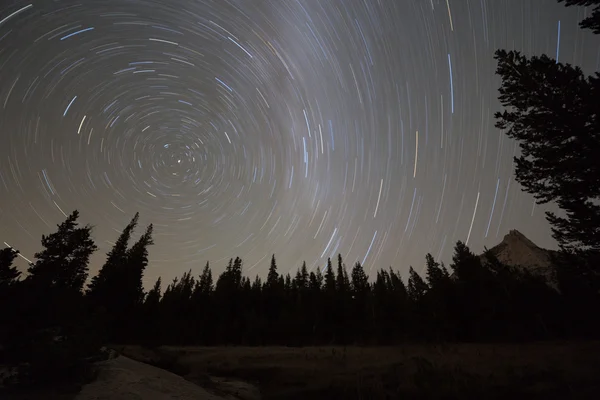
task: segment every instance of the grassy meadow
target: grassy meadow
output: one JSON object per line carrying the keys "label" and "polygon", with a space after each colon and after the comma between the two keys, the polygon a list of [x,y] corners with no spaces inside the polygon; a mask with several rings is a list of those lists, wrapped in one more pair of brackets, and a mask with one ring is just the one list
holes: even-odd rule
{"label": "grassy meadow", "polygon": [[134,346],[116,346],[124,355],[168,369],[216,393],[229,394],[248,400],[257,399],[256,395],[241,388],[236,392],[235,385],[223,390],[223,381],[240,380],[254,384],[260,391],[260,398],[268,400],[275,399],[348,399],[500,399],[513,398],[542,399],[554,398],[569,399],[596,399],[600,390],[600,342],[565,342],[559,343],[513,344],[487,344],[405,345],[390,347],[184,347],[165,346],[151,349]]}

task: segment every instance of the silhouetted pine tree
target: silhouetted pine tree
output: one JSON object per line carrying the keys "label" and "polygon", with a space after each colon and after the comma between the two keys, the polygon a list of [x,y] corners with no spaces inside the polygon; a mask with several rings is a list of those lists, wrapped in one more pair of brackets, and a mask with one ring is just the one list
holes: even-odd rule
{"label": "silhouetted pine tree", "polygon": [[[4,344],[10,331],[10,326],[14,324],[15,320],[19,318],[19,311],[15,304],[18,304],[17,294],[19,279],[21,273],[12,264],[18,253],[17,251],[11,248],[5,248],[0,250],[0,314],[2,317],[2,323],[0,323],[0,344]],[[2,359],[2,355],[0,350],[0,359]]]}
{"label": "silhouetted pine tree", "polygon": [[123,276],[123,272],[127,263],[127,253],[129,241],[138,223],[139,213],[136,213],[127,226],[125,227],[112,248],[107,255],[106,262],[99,271],[97,275],[93,277],[88,287],[87,295],[94,307],[105,307],[109,313],[113,312],[115,308],[118,308],[120,299],[115,299],[114,289]]}
{"label": "silhouetted pine tree", "polygon": [[328,258],[324,279],[324,290],[329,293],[335,293],[336,287],[336,279],[331,260],[332,259]]}
{"label": "silhouetted pine tree", "polygon": [[357,298],[367,295],[366,294],[369,290],[369,286],[368,277],[365,272],[360,262],[356,262],[356,263],[352,270],[351,275],[351,284],[354,297]]}
{"label": "silhouetted pine tree", "polygon": [[69,290],[80,293],[87,278],[89,258],[97,248],[91,237],[91,226],[79,227],[77,223],[79,213],[75,210],[64,222],[58,225],[58,231],[42,238],[42,244],[45,249],[35,254],[36,261],[28,268],[29,275],[26,279],[38,288],[56,288],[62,290]]}
{"label": "silhouetted pine tree", "polygon": [[148,311],[150,313],[154,313],[158,311],[158,307],[160,303],[161,297],[162,287],[161,278],[159,277],[155,283],[153,287],[147,294],[144,301],[144,306]]}
{"label": "silhouetted pine tree", "polygon": [[440,263],[436,262],[432,255],[428,253],[426,256],[426,275],[427,283],[430,289],[433,289],[442,285],[449,279],[449,275],[446,269],[442,267]]}
{"label": "silhouetted pine tree", "polygon": [[438,339],[446,337],[451,337],[452,325],[448,307],[447,299],[452,296],[452,282],[449,274],[445,266],[436,261],[431,254],[426,254],[426,277],[428,289],[421,307],[421,312],[426,313],[427,325],[424,329],[426,331],[425,335],[430,338],[434,339]]}
{"label": "silhouetted pine tree", "polygon": [[355,333],[355,341],[362,343],[366,343],[368,339],[365,328],[370,320],[369,315],[369,305],[371,289],[367,276],[360,262],[356,262],[351,272],[350,294],[350,330]]}
{"label": "silhouetted pine tree", "polygon": [[265,283],[264,290],[272,290],[276,289],[279,283],[279,275],[277,269],[276,261],[274,255],[272,255],[272,257],[267,276],[267,279]]}
{"label": "silhouetted pine tree", "polygon": [[341,254],[338,254],[338,261],[336,277],[336,290],[342,293],[347,293],[350,289],[350,284],[348,275]]}
{"label": "silhouetted pine tree", "polygon": [[29,274],[23,283],[19,284],[19,290],[13,300],[15,304],[19,304],[20,317],[10,326],[5,348],[9,361],[16,363],[24,363],[19,368],[20,381],[26,385],[55,384],[64,380],[81,378],[88,368],[85,358],[98,349],[100,343],[93,330],[87,329],[91,326],[84,306],[82,289],[87,277],[89,257],[97,249],[91,237],[91,226],[78,226],[78,212],[74,211],[58,228],[56,232],[42,236],[43,250],[35,254],[36,260],[28,269]]}
{"label": "silhouetted pine tree", "polygon": [[128,276],[131,287],[130,299],[128,299],[131,303],[136,305],[140,304],[144,297],[143,282],[143,275],[148,263],[148,247],[154,244],[152,236],[153,232],[153,225],[150,224],[144,233],[132,247],[127,252],[127,266]]}
{"label": "silhouetted pine tree", "polygon": [[547,218],[552,226],[553,235],[563,249],[600,251],[600,207],[592,200],[600,198],[600,164],[597,159],[600,149],[600,106],[597,101],[600,91],[600,76],[585,77],[580,68],[562,64],[545,55],[528,58],[515,51],[497,50],[495,58],[498,62],[497,74],[502,77],[499,100],[508,110],[496,113],[497,127],[504,130],[508,136],[518,141],[522,155],[515,158],[515,177],[528,193],[532,193],[539,204],[554,202],[567,214],[563,217],[547,211]]}
{"label": "silhouetted pine tree", "polygon": [[[572,308],[580,309],[585,305],[600,306],[600,206],[598,202],[600,194],[600,131],[600,75],[585,76],[580,67],[560,63],[546,55],[527,57],[516,51],[498,50],[494,56],[498,64],[496,73],[502,78],[499,99],[506,110],[495,114],[497,128],[505,130],[506,135],[517,140],[522,154],[515,158],[516,167],[515,172],[516,180],[542,204],[552,202],[557,204],[564,212],[562,216],[549,212],[545,213],[551,225],[553,234],[563,251],[554,259],[560,289],[573,303]],[[600,33],[600,0],[559,0],[569,6],[593,6],[593,12],[581,21],[580,27],[591,29],[596,34]],[[581,324],[587,324],[586,315],[581,315]]]}
{"label": "silhouetted pine tree", "polygon": [[207,262],[199,278],[198,283],[197,289],[195,293],[200,294],[204,296],[210,296],[210,295],[214,288],[212,274],[209,264],[209,262]]}
{"label": "silhouetted pine tree", "polygon": [[234,338],[240,338],[240,322],[238,317],[243,307],[241,300],[242,268],[242,259],[236,256],[235,260],[230,259],[225,271],[219,275],[215,287],[214,296],[218,312],[215,318],[215,338],[231,342],[234,342]]}
{"label": "silhouetted pine tree", "polygon": [[267,278],[262,289],[264,302],[263,306],[267,323],[272,327],[271,331],[273,336],[269,340],[275,340],[280,337],[281,333],[279,331],[281,327],[281,323],[280,319],[282,311],[285,291],[285,283],[277,270],[275,257],[273,254],[268,271]]}
{"label": "silhouetted pine tree", "polygon": [[334,325],[334,335],[337,343],[344,344],[348,343],[349,328],[348,324],[351,318],[350,311],[351,313],[350,303],[352,296],[349,278],[341,254],[338,254],[338,258],[337,269],[335,277],[335,294],[333,318],[332,321]]}
{"label": "silhouetted pine tree", "polygon": [[323,283],[324,279],[319,267],[317,267],[316,271],[318,272],[311,271],[309,275],[309,288],[315,292],[320,292],[323,286]]}
{"label": "silhouetted pine tree", "polygon": [[141,342],[150,346],[160,343],[160,339],[163,334],[158,330],[162,320],[160,313],[160,303],[162,296],[162,279],[159,277],[151,289],[149,290],[144,299],[143,305],[140,309],[139,314],[139,318],[140,322],[138,335]]}
{"label": "silhouetted pine tree", "polygon": [[310,337],[310,344],[319,344],[323,341],[321,340],[323,328],[322,324],[324,312],[322,305],[322,290],[324,277],[321,272],[321,266],[316,266],[316,271],[310,271],[307,295],[309,300],[307,302],[312,311],[308,328],[311,332]]}
{"label": "silhouetted pine tree", "polygon": [[161,301],[162,320],[161,327],[163,334],[168,340],[168,344],[184,344],[196,338],[195,335],[193,323],[189,318],[195,313],[196,309],[192,300],[193,293],[197,283],[189,270],[180,278],[173,281],[166,289]]}
{"label": "silhouetted pine tree", "polygon": [[126,256],[126,260],[121,277],[122,281],[121,289],[119,295],[121,303],[117,316],[117,322],[121,337],[126,339],[135,335],[139,321],[138,311],[144,300],[143,275],[148,263],[148,247],[154,243],[152,238],[153,230],[153,226],[151,223],[146,230],[127,252]]}
{"label": "silhouetted pine tree", "polygon": [[413,323],[413,310],[412,310],[407,288],[398,272],[393,270],[392,270],[391,266],[388,273],[389,280],[387,286],[389,292],[388,297],[388,314],[391,314],[392,324],[392,334],[395,339],[391,341],[401,340],[405,340],[409,337],[410,331],[410,327]]}
{"label": "silhouetted pine tree", "polygon": [[472,340],[482,334],[481,330],[488,324],[493,312],[490,308],[494,292],[492,272],[483,266],[480,257],[471,252],[464,242],[458,241],[454,249],[453,261],[450,266],[456,279],[456,289],[448,304],[452,314],[457,323],[458,335],[461,340]]}
{"label": "silhouetted pine tree", "polygon": [[188,324],[188,329],[193,336],[198,340],[203,341],[208,341],[212,334],[212,328],[215,310],[213,304],[212,293],[214,289],[212,274],[209,263],[207,262],[197,280],[190,299],[192,310],[192,314],[194,318],[192,322]]}
{"label": "silhouetted pine tree", "polygon": [[251,284],[249,297],[247,300],[247,312],[246,314],[248,319],[247,324],[248,331],[246,335],[247,344],[252,345],[263,345],[267,343],[265,339],[265,330],[266,324],[262,306],[263,301],[262,298],[262,290],[263,284],[261,279],[257,274]]}
{"label": "silhouetted pine tree", "polygon": [[428,286],[423,279],[411,266],[409,269],[408,292],[408,296],[413,302],[417,303],[421,301],[428,290]]}
{"label": "silhouetted pine tree", "polygon": [[15,259],[18,255],[18,251],[11,248],[5,248],[0,250],[0,289],[7,286],[11,285],[17,282],[21,274],[21,272],[15,267],[12,264]]}
{"label": "silhouetted pine tree", "polygon": [[57,231],[51,234],[42,236],[42,242],[43,250],[35,254],[36,261],[29,266],[23,293],[35,293],[35,296],[26,296],[21,303],[21,310],[23,314],[23,322],[29,325],[29,331],[44,328],[50,328],[63,331],[73,325],[82,312],[82,288],[87,278],[89,258],[97,248],[92,239],[90,226],[78,226],[79,213],[75,210],[64,222],[58,225]]}
{"label": "silhouetted pine tree", "polygon": [[337,294],[336,276],[330,257],[328,259],[323,279],[322,290],[320,296],[320,302],[322,309],[321,319],[319,323],[321,330],[322,337],[325,343],[335,343],[337,339],[335,337],[337,329],[336,330],[337,320],[339,317],[338,313]]}
{"label": "silhouetted pine tree", "polygon": [[86,295],[91,310],[96,316],[103,326],[106,335],[111,339],[116,339],[114,330],[121,322],[120,320],[126,318],[123,312],[124,296],[128,289],[128,282],[125,277],[128,263],[128,247],[129,241],[138,223],[139,213],[136,213],[132,219],[120,234],[112,249],[108,252],[106,261],[99,271],[97,275],[93,277],[88,287]]}
{"label": "silhouetted pine tree", "polygon": [[369,336],[371,344],[384,344],[388,343],[392,335],[390,328],[392,326],[392,319],[390,318],[388,305],[389,303],[389,276],[386,270],[378,270],[375,280],[372,286],[373,300],[370,304],[370,311],[372,322],[372,332]]}
{"label": "silhouetted pine tree", "polygon": [[600,0],[558,0],[559,4],[560,3],[564,2],[567,7],[572,6],[582,6],[587,7],[594,6],[589,16],[583,19],[580,23],[580,27],[584,29],[590,29],[596,34],[600,34]]}
{"label": "silhouetted pine tree", "polygon": [[300,269],[298,270],[295,278],[297,286],[300,291],[301,294],[303,290],[308,289],[309,285],[309,274],[306,266],[306,262],[304,261]]}

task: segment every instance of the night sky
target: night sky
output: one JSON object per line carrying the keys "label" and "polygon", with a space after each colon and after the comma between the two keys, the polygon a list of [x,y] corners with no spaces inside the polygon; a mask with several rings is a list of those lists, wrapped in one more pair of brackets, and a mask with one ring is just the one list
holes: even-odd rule
{"label": "night sky", "polygon": [[29,260],[40,247],[41,234],[50,233],[74,208],[80,210],[82,222],[92,224],[99,249],[90,268],[95,273],[122,228],[138,210],[142,229],[154,222],[155,232],[146,279],[153,282],[159,275],[168,280],[190,269],[198,273],[207,260],[219,274],[230,257],[243,257],[245,273],[264,275],[274,252],[281,272],[295,271],[305,259],[309,268],[324,266],[327,258],[341,253],[349,266],[362,261],[367,271],[392,266],[406,274],[410,265],[421,272],[427,251],[448,263],[455,242],[462,239],[477,252],[497,244],[508,231],[516,228],[542,247],[555,247],[542,211],[513,179],[512,158],[519,147],[493,126],[500,80],[495,74],[494,50],[498,48],[517,49],[529,55],[542,53],[582,66],[587,73],[599,69],[599,41],[577,26],[586,10],[566,7],[553,0],[135,0],[61,1],[1,1],[0,12],[0,240],[16,248]]}

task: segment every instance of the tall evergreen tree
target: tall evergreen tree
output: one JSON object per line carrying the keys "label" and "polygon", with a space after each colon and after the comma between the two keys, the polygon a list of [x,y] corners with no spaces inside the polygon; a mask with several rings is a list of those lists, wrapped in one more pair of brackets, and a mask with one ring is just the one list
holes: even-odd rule
{"label": "tall evergreen tree", "polygon": [[261,292],[259,291],[261,290],[263,285],[262,282],[261,278],[257,275],[252,283],[251,288],[255,291]]}
{"label": "tall evergreen tree", "polygon": [[214,288],[212,274],[209,264],[209,262],[207,262],[199,278],[198,283],[198,291],[204,295],[209,295]]}
{"label": "tall evergreen tree", "polygon": [[336,289],[343,293],[347,293],[350,289],[349,285],[349,281],[345,265],[342,258],[341,254],[338,254],[338,262],[336,278]]}
{"label": "tall evergreen tree", "polygon": [[516,167],[515,172],[516,180],[542,204],[554,201],[566,213],[564,217],[551,212],[546,213],[552,228],[553,236],[563,248],[573,250],[589,250],[600,251],[600,207],[595,201],[600,198],[600,162],[597,156],[600,152],[600,104],[597,100],[600,96],[600,75],[586,77],[580,68],[562,64],[545,55],[528,58],[517,51],[497,50],[495,58],[498,62],[497,74],[502,77],[499,100],[507,109],[501,113],[496,113],[497,127],[504,130],[509,137],[516,139],[520,146],[521,155],[515,158]]}
{"label": "tall evergreen tree", "polygon": [[[551,212],[545,213],[552,228],[553,236],[558,242],[562,249],[586,253],[594,258],[595,265],[600,261],[600,168],[600,105],[600,74],[586,77],[580,67],[560,63],[546,55],[527,57],[516,51],[497,50],[495,55],[498,65],[496,73],[502,78],[499,100],[506,110],[495,114],[496,126],[519,143],[521,155],[515,158],[516,167],[515,171],[516,179],[540,204],[555,202],[564,212],[564,217]],[[600,34],[600,0],[558,0],[569,6],[595,6],[591,15],[582,21],[581,26]]]}
{"label": "tall evergreen tree", "polygon": [[295,279],[296,284],[298,288],[298,289],[303,290],[308,288],[309,282],[309,274],[306,266],[306,262],[303,262],[302,266],[301,267],[297,272]]}
{"label": "tall evergreen tree", "polygon": [[107,260],[97,276],[92,280],[87,293],[93,308],[104,315],[108,333],[112,340],[121,340],[128,336],[133,335],[138,321],[142,326],[145,322],[134,319],[144,317],[136,314],[144,299],[143,282],[142,284],[143,273],[148,263],[148,246],[153,245],[152,236],[153,226],[149,225],[146,230],[134,244],[128,250],[128,243],[138,223],[139,214],[136,214],[122,232],[111,250],[107,255]]}
{"label": "tall evergreen tree", "polygon": [[153,232],[153,225],[150,224],[144,233],[132,247],[127,252],[126,265],[128,288],[131,292],[131,296],[130,301],[135,305],[139,304],[143,299],[144,294],[143,287],[143,275],[148,263],[148,247],[154,244],[152,236]]}
{"label": "tall evergreen tree", "polygon": [[141,322],[139,328],[139,337],[147,343],[150,342],[155,343],[162,335],[158,333],[159,331],[159,325],[162,321],[160,314],[160,303],[162,296],[162,279],[159,277],[151,289],[150,289],[145,297],[143,305],[140,311],[140,316]]}
{"label": "tall evergreen tree", "polygon": [[161,298],[162,287],[161,277],[159,277],[155,283],[153,287],[147,294],[145,298],[144,303],[149,309],[155,310],[160,302]]}
{"label": "tall evergreen tree", "polygon": [[357,295],[366,293],[369,289],[368,277],[365,272],[360,262],[356,262],[356,263],[352,270],[351,275],[351,280],[353,292],[355,296]]}
{"label": "tall evergreen tree", "polygon": [[335,292],[336,288],[336,279],[331,260],[332,259],[328,258],[325,274],[324,279],[324,287],[325,291],[330,292]]}
{"label": "tall evergreen tree", "polygon": [[[35,254],[36,261],[30,264],[27,278],[17,286],[21,289],[15,292],[14,303],[19,305],[19,319],[13,319],[6,336],[7,340],[3,343],[12,362],[21,363],[20,372],[22,377],[39,383],[51,381],[57,382],[81,373],[86,364],[85,359],[100,346],[96,336],[96,328],[88,316],[84,307],[82,290],[88,274],[88,262],[96,247],[91,237],[91,227],[78,225],[79,212],[74,211],[63,223],[59,224],[56,232],[42,236],[43,250]],[[57,342],[55,337],[61,337],[61,341]]]}
{"label": "tall evergreen tree", "polygon": [[213,328],[213,314],[215,311],[211,302],[213,298],[211,298],[214,288],[212,273],[209,262],[207,262],[197,280],[191,299],[192,314],[196,315],[192,324],[191,334],[196,336],[199,339],[209,340],[210,334]]}
{"label": "tall evergreen tree", "polygon": [[427,282],[430,288],[439,287],[439,285],[444,283],[449,277],[447,270],[443,267],[440,263],[436,262],[432,255],[428,253],[426,256],[426,276]]}
{"label": "tall evergreen tree", "polygon": [[317,272],[311,271],[309,275],[309,289],[314,292],[316,293],[320,292],[321,288],[322,288],[323,278],[319,268],[317,268]]}
{"label": "tall evergreen tree", "polygon": [[242,278],[242,259],[236,256],[235,260],[230,259],[228,264],[224,271],[219,276],[215,285],[214,298],[219,311],[216,317],[216,325],[215,334],[217,338],[232,340],[238,340],[240,333],[240,326],[241,320],[238,318],[240,314],[240,310],[243,309],[241,290],[243,281]]}
{"label": "tall evergreen tree", "polygon": [[411,266],[409,269],[408,292],[408,296],[414,301],[417,302],[421,300],[424,296],[428,289],[428,286],[422,278]]}
{"label": "tall evergreen tree", "polygon": [[482,272],[482,268],[481,261],[478,256],[471,252],[464,242],[458,241],[454,249],[453,260],[450,266],[455,277],[461,283],[472,283],[478,280]]}
{"label": "tall evergreen tree", "polygon": [[[0,250],[0,314],[2,317],[2,321],[0,324],[0,344],[4,344],[7,338],[11,333],[12,328],[19,319],[19,307],[15,307],[20,301],[14,296],[18,293],[20,272],[16,267],[12,266],[14,260],[17,256],[17,251],[9,247]],[[2,356],[0,349],[0,359]]]}
{"label": "tall evergreen tree", "polygon": [[79,214],[76,209],[64,222],[59,225],[56,232],[42,238],[42,243],[44,250],[35,254],[36,261],[29,266],[27,280],[37,286],[69,289],[80,293],[88,275],[88,263],[90,257],[97,248],[91,237],[91,227],[88,225],[80,227],[77,222]]}
{"label": "tall evergreen tree", "polygon": [[405,302],[407,295],[407,290],[406,286],[402,280],[400,274],[396,271],[395,271],[390,267],[389,273],[390,281],[390,288],[393,293],[395,293],[397,297],[400,302]]}
{"label": "tall evergreen tree", "polygon": [[228,292],[232,290],[236,287],[232,282],[234,278],[232,277],[233,271],[233,259],[231,258],[228,263],[224,271],[217,278],[215,286],[215,293]]}
{"label": "tall evergreen tree", "polygon": [[277,269],[276,261],[274,255],[272,255],[272,257],[265,284],[265,288],[269,290],[273,290],[278,286],[279,282],[279,275]]}
{"label": "tall evergreen tree", "polygon": [[[266,318],[269,323],[273,328],[272,332],[272,336],[276,337],[279,336],[280,322],[285,293],[285,279],[277,271],[277,266],[274,254],[271,259],[266,281],[263,288],[263,305]],[[273,337],[271,340],[275,340]]]}
{"label": "tall evergreen tree", "polygon": [[112,248],[109,252],[105,263],[97,275],[93,277],[88,287],[88,294],[96,304],[106,306],[105,303],[108,297],[113,297],[115,293],[112,293],[115,284],[115,280],[120,280],[122,276],[124,267],[127,263],[127,254],[129,241],[138,223],[139,213],[136,213],[127,226],[125,227]]}
{"label": "tall evergreen tree", "polygon": [[17,282],[21,274],[21,272],[17,268],[12,265],[14,261],[18,254],[18,252],[12,248],[8,247],[0,250],[0,288],[8,286],[13,284]]}
{"label": "tall evergreen tree", "polygon": [[231,281],[232,288],[238,289],[241,287],[242,275],[242,271],[243,263],[241,257],[236,257],[233,262],[233,264],[228,265],[226,272],[228,276]]}
{"label": "tall evergreen tree", "polygon": [[351,301],[351,325],[350,329],[355,332],[355,336],[359,342],[364,343],[368,340],[367,335],[364,328],[369,320],[369,304],[371,289],[367,276],[360,262],[356,262],[351,272],[351,298],[348,300]]}

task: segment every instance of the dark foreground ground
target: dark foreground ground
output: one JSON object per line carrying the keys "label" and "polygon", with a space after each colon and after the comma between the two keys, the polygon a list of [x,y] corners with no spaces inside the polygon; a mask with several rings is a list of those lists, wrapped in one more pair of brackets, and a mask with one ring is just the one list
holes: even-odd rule
{"label": "dark foreground ground", "polygon": [[600,399],[600,342],[566,342],[515,345],[485,344],[405,345],[393,347],[311,347],[301,348],[279,347],[175,347],[165,346],[150,350],[137,346],[115,346],[123,355],[168,369],[208,389],[215,384],[215,377],[228,377],[255,383],[260,389],[262,399],[312,400],[331,399],[514,399]]}

